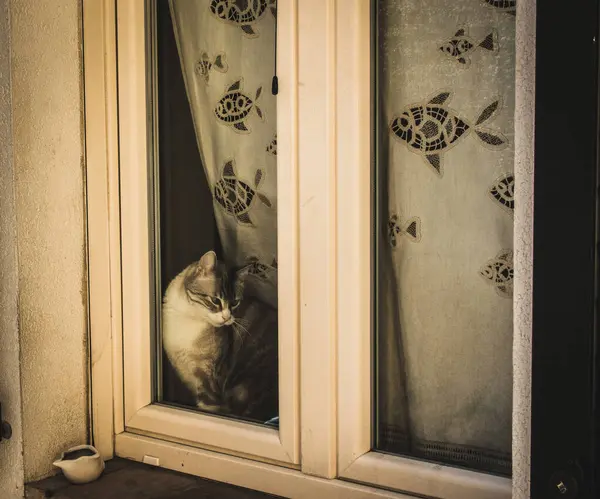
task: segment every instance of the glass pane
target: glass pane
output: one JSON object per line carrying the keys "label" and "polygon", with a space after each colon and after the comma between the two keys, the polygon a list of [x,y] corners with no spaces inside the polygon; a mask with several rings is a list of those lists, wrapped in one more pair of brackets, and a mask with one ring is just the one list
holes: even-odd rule
{"label": "glass pane", "polygon": [[239,2],[226,0],[157,0],[148,3],[153,67],[148,68],[155,102],[154,126],[157,295],[163,297],[157,308],[158,351],[156,384],[158,402],[196,409],[207,413],[239,418],[263,424],[278,426],[277,291],[277,177],[276,98],[271,92],[275,52],[275,8],[262,1]]}
{"label": "glass pane", "polygon": [[375,322],[375,450],[403,455],[507,475],[511,473],[513,214],[513,125],[515,66],[514,49],[516,0],[377,0],[373,4],[376,154],[376,221]]}

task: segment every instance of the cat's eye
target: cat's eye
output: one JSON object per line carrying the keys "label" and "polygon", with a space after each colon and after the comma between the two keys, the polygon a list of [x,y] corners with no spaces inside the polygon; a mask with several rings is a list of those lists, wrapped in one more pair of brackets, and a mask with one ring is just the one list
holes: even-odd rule
{"label": "cat's eye", "polygon": [[236,299],[232,301],[230,305],[231,309],[234,309],[238,307],[240,303],[240,300],[238,299]]}
{"label": "cat's eye", "polygon": [[205,299],[212,305],[216,307],[220,307],[221,305],[221,301],[219,298],[211,296],[205,295]]}

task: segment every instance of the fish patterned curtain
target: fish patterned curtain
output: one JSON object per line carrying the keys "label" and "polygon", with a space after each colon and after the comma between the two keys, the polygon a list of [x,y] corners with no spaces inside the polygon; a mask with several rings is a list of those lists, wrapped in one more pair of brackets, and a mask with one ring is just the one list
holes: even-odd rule
{"label": "fish patterned curtain", "polygon": [[379,92],[379,187],[380,208],[378,372],[377,449],[509,474],[511,469],[511,443],[513,311],[512,300],[513,258],[514,160],[515,0],[378,0]]}
{"label": "fish patterned curtain", "polygon": [[277,304],[277,181],[276,97],[271,94],[271,81],[274,71],[275,25],[276,6],[274,0],[170,0],[171,14],[203,167],[213,194],[215,216],[226,262],[237,267],[247,266],[249,273],[245,290],[276,308]]}

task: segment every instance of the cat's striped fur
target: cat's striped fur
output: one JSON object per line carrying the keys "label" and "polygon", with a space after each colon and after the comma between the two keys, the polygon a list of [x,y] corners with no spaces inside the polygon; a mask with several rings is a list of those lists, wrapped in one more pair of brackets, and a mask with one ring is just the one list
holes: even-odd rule
{"label": "cat's striped fur", "polygon": [[171,364],[184,384],[195,394],[198,408],[205,411],[265,421],[277,415],[277,312],[258,300],[244,296],[244,280],[248,275],[243,269],[237,272],[229,271],[223,263],[218,261],[214,252],[208,252],[198,261],[188,266],[169,284],[163,300],[162,327],[163,347]]}

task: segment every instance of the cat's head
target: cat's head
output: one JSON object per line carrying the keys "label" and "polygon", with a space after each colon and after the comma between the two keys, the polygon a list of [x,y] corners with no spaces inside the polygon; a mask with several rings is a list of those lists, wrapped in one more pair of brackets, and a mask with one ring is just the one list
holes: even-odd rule
{"label": "cat's head", "polygon": [[243,296],[243,282],[235,272],[229,272],[224,263],[218,261],[214,251],[209,251],[202,256],[199,261],[191,265],[184,281],[185,292],[190,303],[195,309],[195,313],[204,318],[214,326],[219,327],[232,324],[234,320],[234,312],[239,306]]}

